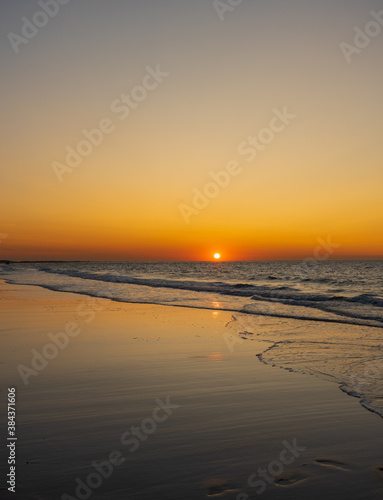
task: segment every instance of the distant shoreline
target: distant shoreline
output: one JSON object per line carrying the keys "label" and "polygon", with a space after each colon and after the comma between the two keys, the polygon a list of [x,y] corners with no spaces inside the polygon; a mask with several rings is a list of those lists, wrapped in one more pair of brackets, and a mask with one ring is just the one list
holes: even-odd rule
{"label": "distant shoreline", "polygon": [[[75,263],[82,263],[93,262],[91,261],[72,261],[56,260],[42,261],[44,260],[30,261],[20,261],[4,260],[0,260],[0,264],[19,264],[38,263],[70,263],[68,262]],[[96,262],[104,262],[102,261],[93,261]]]}

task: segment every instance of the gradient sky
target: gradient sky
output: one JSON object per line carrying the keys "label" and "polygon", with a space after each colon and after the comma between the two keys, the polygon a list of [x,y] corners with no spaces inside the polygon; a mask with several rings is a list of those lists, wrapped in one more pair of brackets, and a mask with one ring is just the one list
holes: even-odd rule
{"label": "gradient sky", "polygon": [[[383,68],[382,63],[383,31],[348,64],[340,48],[340,42],[353,43],[355,25],[362,29],[371,19],[370,10],[383,10],[381,0],[245,0],[221,21],[211,0],[72,0],[15,54],[7,37],[8,32],[21,33],[23,15],[30,19],[41,7],[33,0],[1,1],[0,12],[2,75],[1,174],[0,259],[139,260],[207,260],[218,250],[224,259],[241,260],[304,258],[313,255],[319,237],[330,238],[340,246],[334,254],[335,259],[383,256],[383,175],[381,145],[383,113]],[[82,138],[82,130],[95,128],[102,118],[110,118],[116,129],[71,173],[65,174],[60,184],[52,168],[52,161],[65,162],[65,147],[75,147]],[[181,203],[192,205],[193,189],[201,189],[210,181],[209,172],[221,170],[230,161],[239,161],[242,171],[208,206],[186,224],[178,207]],[[275,109],[285,107],[298,116],[250,164],[236,152],[239,144],[268,125]],[[171,73],[124,121],[111,111],[111,103],[143,81],[147,65]]]}

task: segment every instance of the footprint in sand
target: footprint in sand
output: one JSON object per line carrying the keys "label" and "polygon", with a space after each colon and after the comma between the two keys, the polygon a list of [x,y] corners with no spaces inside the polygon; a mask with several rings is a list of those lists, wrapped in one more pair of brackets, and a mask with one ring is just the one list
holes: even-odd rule
{"label": "footprint in sand", "polygon": [[36,459],[30,459],[25,462],[26,465],[38,465],[40,462],[40,460]]}
{"label": "footprint in sand", "polygon": [[310,476],[300,473],[290,473],[286,472],[279,476],[275,479],[275,485],[281,487],[287,487],[294,486],[305,481],[310,478],[308,477]]}
{"label": "footprint in sand", "polygon": [[349,471],[350,469],[346,464],[338,460],[323,458],[319,458],[314,461],[318,464],[318,465],[331,468],[345,471]]}
{"label": "footprint in sand", "polygon": [[204,483],[204,488],[206,489],[208,497],[217,497],[226,495],[226,494],[238,492],[239,490],[236,488],[226,480],[222,479],[214,479]]}

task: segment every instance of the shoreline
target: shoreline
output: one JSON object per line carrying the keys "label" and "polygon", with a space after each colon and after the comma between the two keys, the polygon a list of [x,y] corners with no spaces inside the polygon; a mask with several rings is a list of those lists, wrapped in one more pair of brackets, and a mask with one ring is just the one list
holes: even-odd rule
{"label": "shoreline", "polygon": [[[257,478],[267,484],[261,498],[269,499],[358,498],[363,490],[372,499],[383,487],[379,471],[382,463],[379,441],[383,436],[383,426],[353,398],[341,392],[336,385],[305,374],[285,372],[259,362],[258,357],[272,342],[269,331],[300,322],[267,317],[267,324],[262,326],[262,337],[235,342],[231,353],[224,336],[234,334],[226,325],[232,321],[230,312],[224,311],[142,304],[131,304],[52,291],[30,285],[0,284],[0,307],[5,318],[1,333],[6,347],[3,382],[14,383],[17,364],[30,362],[30,349],[40,350],[50,339],[47,334],[61,332],[67,323],[78,321],[78,309],[83,303],[81,332],[24,388],[21,380],[17,383],[19,420],[19,499],[58,498],[65,492],[73,497],[76,477],[84,481],[92,469],[91,462],[105,459],[113,449],[119,449],[126,460],[100,488],[92,491],[92,498],[116,500],[126,493],[131,498],[201,499],[219,493],[231,500],[241,494],[257,498],[256,488],[249,486],[250,477],[261,467],[266,467],[279,457],[285,440],[292,446],[294,438],[305,451],[270,482]],[[142,422],[152,414],[156,399],[166,398],[179,407],[152,435],[141,441],[139,450],[132,454],[118,442],[131,425]],[[96,315],[87,322],[91,309]]]}

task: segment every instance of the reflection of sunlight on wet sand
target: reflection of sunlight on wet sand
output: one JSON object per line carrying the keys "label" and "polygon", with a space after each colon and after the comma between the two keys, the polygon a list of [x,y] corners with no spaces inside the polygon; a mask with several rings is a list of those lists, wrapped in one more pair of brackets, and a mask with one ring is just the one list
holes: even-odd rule
{"label": "reflection of sunlight on wet sand", "polygon": [[213,301],[212,303],[212,307],[215,309],[222,309],[222,303],[217,301]]}
{"label": "reflection of sunlight on wet sand", "polygon": [[192,356],[192,358],[200,358],[207,359],[211,361],[218,362],[223,362],[225,359],[224,355],[220,352],[213,352],[212,354],[208,355],[202,355]]}
{"label": "reflection of sunlight on wet sand", "polygon": [[216,362],[222,362],[224,359],[224,355],[221,353],[219,351],[208,356],[209,359]]}

